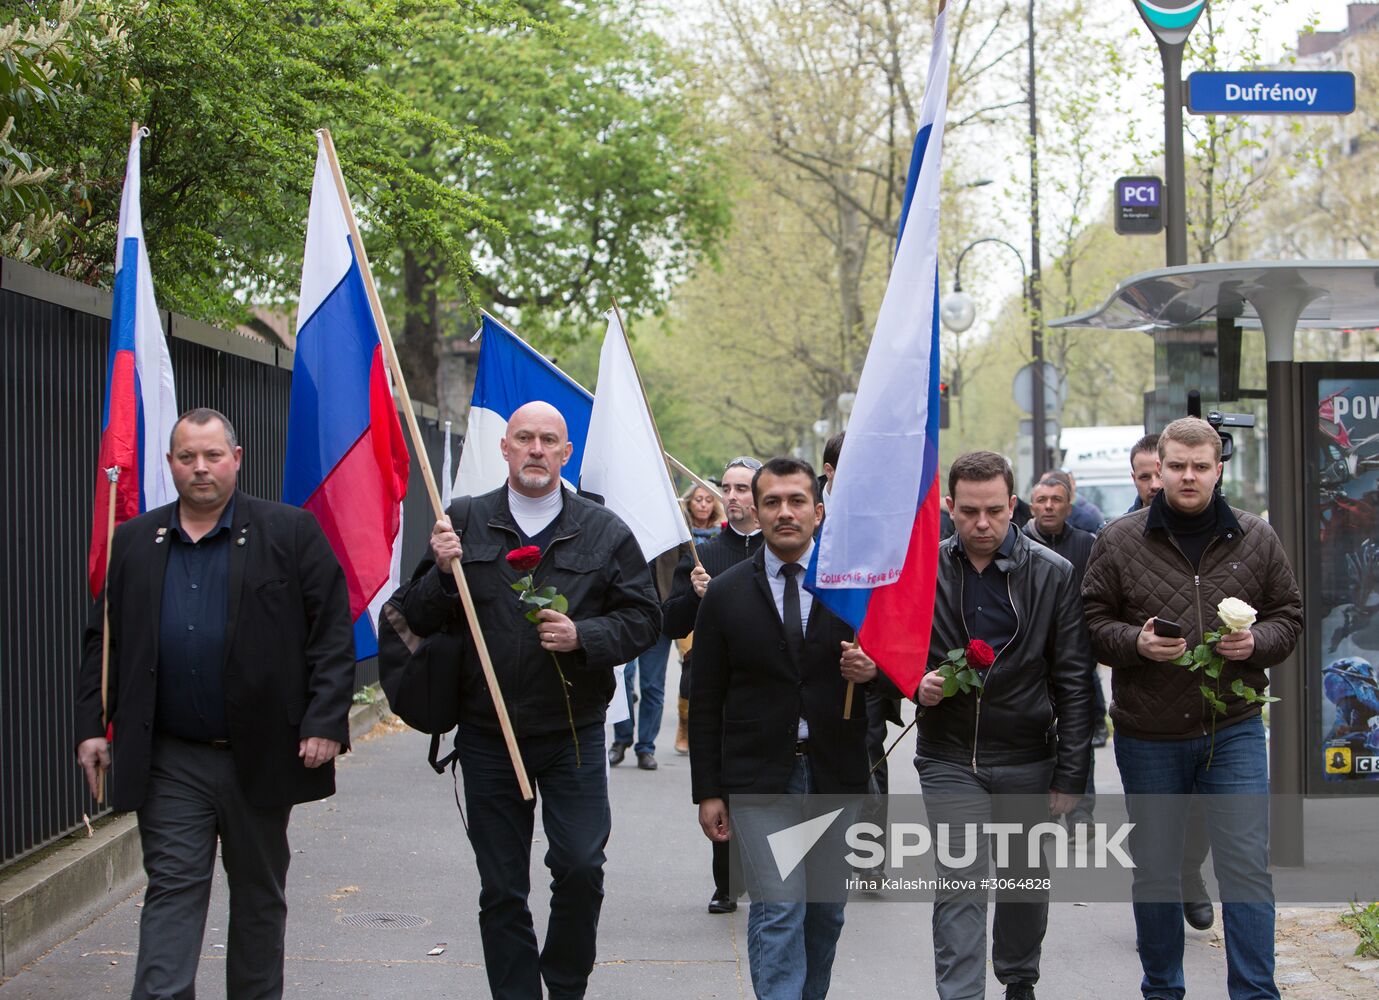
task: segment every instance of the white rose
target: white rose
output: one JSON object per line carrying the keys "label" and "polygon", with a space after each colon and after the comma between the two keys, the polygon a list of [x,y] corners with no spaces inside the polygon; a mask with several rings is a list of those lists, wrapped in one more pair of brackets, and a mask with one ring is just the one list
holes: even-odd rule
{"label": "white rose", "polygon": [[1240,599],[1232,597],[1221,600],[1217,608],[1217,612],[1226,632],[1238,632],[1247,630],[1257,620],[1257,613],[1255,609]]}

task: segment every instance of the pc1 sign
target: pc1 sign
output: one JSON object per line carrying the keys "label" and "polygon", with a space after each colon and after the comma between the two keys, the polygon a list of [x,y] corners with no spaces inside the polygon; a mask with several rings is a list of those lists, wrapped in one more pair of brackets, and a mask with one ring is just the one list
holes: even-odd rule
{"label": "pc1 sign", "polygon": [[1117,233],[1151,235],[1161,233],[1164,227],[1163,216],[1164,186],[1162,179],[1157,177],[1120,177],[1116,182],[1115,207],[1115,228]]}

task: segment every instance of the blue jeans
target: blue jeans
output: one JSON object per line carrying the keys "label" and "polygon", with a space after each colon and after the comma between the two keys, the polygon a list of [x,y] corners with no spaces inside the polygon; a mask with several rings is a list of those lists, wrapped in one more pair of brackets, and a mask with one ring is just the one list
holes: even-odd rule
{"label": "blue jeans", "polygon": [[[760,1000],[823,1000],[827,995],[838,941],[844,922],[844,904],[840,902],[780,902],[751,900],[747,930],[749,963],[755,995]],[[759,869],[770,873],[765,878],[775,878],[775,862],[764,837],[742,836],[739,844],[747,885],[757,884],[752,872]],[[814,789],[807,757],[798,756],[785,790],[786,795],[806,795]],[[810,865],[807,861],[800,864],[786,881],[787,888],[799,881],[799,896],[807,899],[809,891],[804,885]],[[827,856],[830,846],[825,841],[810,851]],[[833,829],[840,832],[853,817],[845,814]],[[802,807],[800,820],[807,818]]]}
{"label": "blue jeans", "polygon": [[1185,740],[1145,741],[1117,733],[1114,742],[1131,821],[1136,824],[1128,840],[1135,863],[1133,893],[1138,947],[1143,970],[1142,993],[1146,997],[1180,1000],[1185,994],[1183,967],[1184,937],[1180,874],[1190,793],[1227,798],[1204,799],[1215,871],[1221,892],[1228,993],[1231,1000],[1254,1000],[1280,997],[1274,981],[1274,908],[1272,882],[1269,870],[1267,756],[1262,721],[1258,716],[1216,731],[1214,753],[1210,734]]}
{"label": "blue jeans", "polygon": [[633,708],[632,697],[634,681],[640,671],[640,693],[637,730],[640,735],[633,748],[635,753],[654,753],[656,737],[659,731],[663,714],[665,679],[671,640],[663,634],[654,645],[624,667],[624,676],[629,708],[629,719],[615,724],[614,739],[621,744],[632,745],[634,737],[632,715]]}

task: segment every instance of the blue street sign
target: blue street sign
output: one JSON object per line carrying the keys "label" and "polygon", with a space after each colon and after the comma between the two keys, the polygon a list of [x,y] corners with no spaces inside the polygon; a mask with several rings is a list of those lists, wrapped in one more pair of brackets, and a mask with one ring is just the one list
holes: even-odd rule
{"label": "blue street sign", "polygon": [[1257,115],[1318,114],[1342,115],[1352,113],[1356,106],[1355,74],[1348,72],[1272,72],[1194,72],[1188,78],[1187,106],[1190,113],[1202,115],[1211,114]]}
{"label": "blue street sign", "polygon": [[1163,180],[1152,176],[1133,176],[1116,179],[1116,204],[1115,229],[1118,234],[1157,234],[1163,230]]}

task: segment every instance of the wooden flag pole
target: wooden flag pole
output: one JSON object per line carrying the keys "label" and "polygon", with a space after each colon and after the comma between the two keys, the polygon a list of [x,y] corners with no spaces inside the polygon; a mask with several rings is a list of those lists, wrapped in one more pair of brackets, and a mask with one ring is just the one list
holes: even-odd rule
{"label": "wooden flag pole", "polygon": [[[337,190],[345,213],[376,324],[417,455],[430,501],[437,520],[441,519],[445,514],[411,400],[377,291],[329,130],[322,128],[317,134],[322,138]],[[456,583],[469,628],[474,639],[485,678],[523,798],[530,801],[534,796],[520,753],[468,585],[459,559],[452,559],[450,569]]]}
{"label": "wooden flag pole", "polygon": [[[109,663],[111,646],[109,615],[109,575],[116,519],[118,484],[120,469],[118,464],[104,470],[109,481],[108,512],[106,530],[105,563],[103,572],[102,599],[103,621],[102,640],[101,687],[102,724],[103,732],[108,732],[109,721],[108,710]],[[103,805],[105,798],[105,772],[102,767],[96,799],[98,805]]]}
{"label": "wooden flag pole", "polygon": [[[667,471],[673,485],[675,470],[670,458],[667,454],[652,410],[619,306],[615,297],[612,301],[612,308],[625,344],[644,403],[645,408],[652,425],[659,449],[667,465]],[[695,545],[691,539],[690,550],[695,566],[702,569],[702,564]]]}

